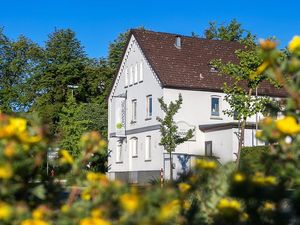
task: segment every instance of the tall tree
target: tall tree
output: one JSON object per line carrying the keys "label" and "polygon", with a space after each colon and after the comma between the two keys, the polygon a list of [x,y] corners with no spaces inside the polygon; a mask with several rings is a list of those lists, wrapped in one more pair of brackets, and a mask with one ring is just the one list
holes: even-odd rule
{"label": "tall tree", "polygon": [[29,107],[24,100],[23,102],[24,94],[23,85],[28,78],[32,76],[33,70],[38,63],[41,55],[41,50],[38,45],[34,43],[30,40],[23,36],[21,36],[15,41],[10,40],[4,33],[3,29],[0,28],[0,94],[0,110],[7,113],[17,111],[24,111]]}
{"label": "tall tree", "polygon": [[258,98],[254,95],[262,81],[266,80],[267,75],[255,76],[254,75],[263,61],[260,55],[257,51],[256,37],[242,29],[240,24],[234,19],[229,25],[225,26],[216,27],[214,23],[204,32],[206,36],[211,39],[234,41],[239,41],[242,47],[238,50],[235,53],[238,59],[238,63],[224,62],[218,59],[211,62],[217,69],[218,67],[219,72],[225,76],[230,76],[232,78],[232,83],[228,84],[224,84],[225,100],[230,104],[230,109],[225,110],[224,113],[230,116],[235,117],[240,121],[240,132],[238,135],[239,142],[238,142],[237,165],[238,170],[240,163],[241,150],[244,143],[245,130],[247,119],[252,116],[258,113],[264,113],[267,103],[269,103],[269,98],[261,96]]}
{"label": "tall tree", "polygon": [[171,101],[169,104],[165,103],[163,97],[158,99],[161,108],[165,114],[164,118],[157,117],[157,119],[160,123],[161,140],[159,144],[163,146],[165,150],[169,153],[170,161],[170,179],[172,182],[173,178],[173,165],[172,152],[174,152],[177,146],[182,143],[186,142],[188,140],[193,137],[193,130],[189,129],[185,136],[180,136],[178,133],[178,126],[177,126],[175,121],[174,120],[174,116],[178,111],[181,107],[183,100],[181,94],[179,94],[179,99],[174,102]]}
{"label": "tall tree", "polygon": [[76,37],[74,32],[69,29],[63,30],[56,30],[51,34],[50,34],[43,52],[43,58],[41,63],[36,71],[35,75],[30,80],[29,84],[33,89],[35,96],[32,111],[35,111],[49,124],[52,135],[57,132],[57,125],[59,121],[59,113],[66,102],[69,88],[69,85],[78,85],[80,81],[85,75],[85,71],[87,62],[87,58],[83,48],[80,42]]}

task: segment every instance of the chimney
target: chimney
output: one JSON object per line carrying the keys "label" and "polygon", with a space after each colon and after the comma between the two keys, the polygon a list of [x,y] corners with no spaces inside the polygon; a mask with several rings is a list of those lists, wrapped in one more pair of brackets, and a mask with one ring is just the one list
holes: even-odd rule
{"label": "chimney", "polygon": [[181,36],[177,35],[179,36],[176,36],[175,42],[175,46],[177,49],[181,49]]}

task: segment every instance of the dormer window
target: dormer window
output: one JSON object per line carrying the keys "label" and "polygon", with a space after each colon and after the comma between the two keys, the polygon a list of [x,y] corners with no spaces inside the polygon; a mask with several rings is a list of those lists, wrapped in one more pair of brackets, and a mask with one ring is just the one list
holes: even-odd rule
{"label": "dormer window", "polygon": [[210,66],[210,72],[217,73],[218,71],[219,70],[215,67],[211,65]]}

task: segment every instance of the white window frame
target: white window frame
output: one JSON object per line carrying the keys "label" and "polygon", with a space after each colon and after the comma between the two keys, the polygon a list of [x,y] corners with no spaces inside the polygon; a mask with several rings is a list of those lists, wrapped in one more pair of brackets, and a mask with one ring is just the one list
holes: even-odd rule
{"label": "white window frame", "polygon": [[151,140],[151,136],[146,136],[145,141],[145,161],[151,161],[151,151],[152,145]]}
{"label": "white window frame", "polygon": [[132,102],[132,113],[131,120],[132,122],[136,122],[137,120],[137,99],[133,99]]}
{"label": "white window frame", "polygon": [[143,62],[140,62],[140,66],[139,71],[140,75],[139,73],[140,77],[139,75],[139,80],[140,82],[143,81]]}
{"label": "white window frame", "polygon": [[116,148],[116,163],[122,163],[123,161],[122,145],[121,143],[117,143]]}
{"label": "white window frame", "polygon": [[134,71],[134,82],[135,84],[138,83],[138,64],[136,63]]}
{"label": "white window frame", "polygon": [[[211,97],[210,104],[210,114],[211,118],[221,118],[222,107],[221,106],[221,96],[216,95],[212,95]],[[213,109],[212,105],[213,99],[218,99],[218,104],[219,106],[218,111],[218,115],[214,115],[213,113]]]}
{"label": "white window frame", "polygon": [[[146,98],[146,119],[151,119],[153,114],[153,99],[152,95],[147,95]],[[150,98],[151,100],[151,112],[150,109]]]}
{"label": "white window frame", "polygon": [[130,140],[130,150],[132,154],[132,157],[138,157],[138,138],[136,137],[132,137]]}
{"label": "white window frame", "polygon": [[134,80],[133,75],[133,67],[131,64],[130,69],[130,74],[129,81],[129,85],[132,85],[133,83],[133,78]]}
{"label": "white window frame", "polygon": [[129,86],[128,85],[128,68],[126,68],[125,71],[125,87]]}

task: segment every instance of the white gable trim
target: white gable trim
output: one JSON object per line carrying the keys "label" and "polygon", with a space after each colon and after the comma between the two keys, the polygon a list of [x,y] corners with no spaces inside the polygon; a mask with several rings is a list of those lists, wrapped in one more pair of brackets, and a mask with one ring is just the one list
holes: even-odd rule
{"label": "white gable trim", "polygon": [[149,67],[153,74],[156,80],[161,87],[162,87],[162,85],[157,75],[150,64],[145,55],[134,36],[135,35],[132,35],[126,49],[126,51],[123,57],[121,65],[118,72],[109,96],[109,100],[111,101],[116,89],[121,77],[121,75],[123,72],[125,68],[125,65],[128,59],[129,55],[133,48],[133,45],[136,44],[136,45],[142,54],[143,58],[143,59]]}

